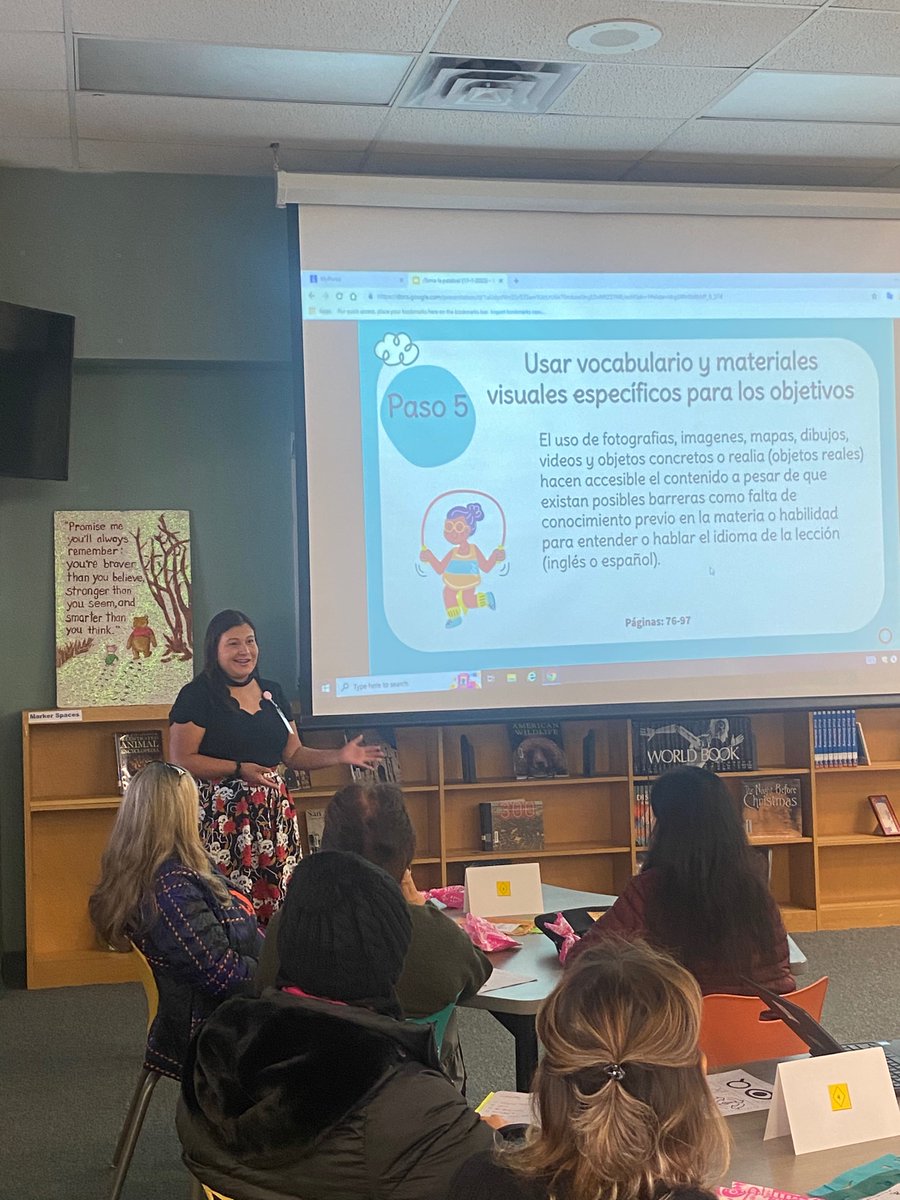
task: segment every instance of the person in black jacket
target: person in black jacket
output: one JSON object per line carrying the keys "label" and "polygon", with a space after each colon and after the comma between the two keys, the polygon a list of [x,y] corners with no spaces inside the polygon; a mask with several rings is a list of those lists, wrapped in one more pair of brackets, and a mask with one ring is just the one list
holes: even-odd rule
{"label": "person in black jacket", "polygon": [[430,1027],[401,1021],[395,989],[412,936],[409,909],[397,883],[384,871],[353,853],[323,850],[299,864],[288,887],[278,929],[281,989],[269,989],[260,997],[229,1000],[206,1022],[193,1044],[184,1070],[177,1120],[186,1165],[203,1183],[242,1200],[269,1200],[273,1196],[323,1200],[444,1200],[452,1177],[468,1157],[492,1145],[493,1135],[441,1071]]}
{"label": "person in black jacket", "polygon": [[159,1008],[148,1034],[145,1067],[178,1079],[191,1036],[218,1003],[250,985],[262,944],[260,929],[241,896],[232,894],[204,851],[197,828],[198,792],[193,779],[181,766],[155,761],[136,773],[128,784],[101,865],[101,879],[89,902],[91,918],[102,939],[116,950],[129,950],[133,942],[151,964],[159,994]]}
{"label": "person in black jacket", "polygon": [[503,1149],[477,1155],[460,1169],[447,1200],[659,1200],[713,1200],[705,1186],[720,1179],[728,1164],[728,1136],[707,1084],[698,1045],[701,1010],[700,990],[692,975],[670,957],[639,941],[613,940],[585,951],[565,973],[538,1013],[537,1031],[546,1051],[535,1074],[535,1106],[541,1124],[529,1127],[523,1143],[506,1142]]}
{"label": "person in black jacket", "polygon": [[[416,847],[415,834],[401,789],[393,785],[352,783],[337,790],[327,807],[321,849],[351,851],[383,868],[399,885],[408,904],[412,931],[410,944],[396,991],[404,1017],[426,1018],[474,995],[493,971],[491,963],[457,923],[424,899],[412,880],[411,867]],[[448,1019],[440,1048],[443,1069],[464,1094],[466,1071],[458,1036],[455,1011]],[[274,914],[255,977],[258,990],[278,984],[279,971],[277,934],[281,914]]]}

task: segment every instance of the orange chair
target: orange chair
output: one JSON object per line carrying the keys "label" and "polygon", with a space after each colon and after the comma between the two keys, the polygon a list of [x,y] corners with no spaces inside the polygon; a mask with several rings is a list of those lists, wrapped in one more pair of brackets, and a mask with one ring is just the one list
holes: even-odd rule
{"label": "orange chair", "polygon": [[[700,1048],[706,1059],[708,1072],[726,1066],[805,1053],[809,1048],[779,1019],[760,1020],[761,1014],[768,1010],[766,1002],[755,996],[712,994],[704,997],[700,1041]],[[816,1019],[820,1019],[828,984],[827,976],[786,996]]]}

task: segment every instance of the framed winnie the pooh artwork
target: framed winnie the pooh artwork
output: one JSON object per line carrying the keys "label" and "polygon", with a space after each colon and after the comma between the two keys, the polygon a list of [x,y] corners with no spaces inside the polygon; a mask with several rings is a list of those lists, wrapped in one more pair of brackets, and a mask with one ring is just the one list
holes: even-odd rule
{"label": "framed winnie the pooh artwork", "polygon": [[54,514],[55,541],[57,706],[65,707],[166,704],[193,675],[193,634],[191,610],[190,524],[188,511],[59,511]]}

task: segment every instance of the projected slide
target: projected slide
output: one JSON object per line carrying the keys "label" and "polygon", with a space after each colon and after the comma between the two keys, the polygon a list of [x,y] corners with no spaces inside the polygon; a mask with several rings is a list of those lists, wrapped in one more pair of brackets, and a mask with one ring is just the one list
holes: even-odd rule
{"label": "projected slide", "polygon": [[[885,600],[880,371],[890,372],[890,330],[850,322],[756,321],[752,338],[729,322],[656,323],[636,338],[633,323],[557,322],[550,340],[545,327],[456,323],[395,326],[363,322],[359,330],[372,664],[375,672],[425,669],[438,653],[516,650],[516,660],[541,664],[683,656],[686,641],[694,654],[721,653],[721,643],[755,640],[754,653],[777,653],[785,638],[821,634],[820,648],[837,650],[875,619]],[[845,586],[833,587],[836,562]]]}
{"label": "projected slide", "polygon": [[362,633],[348,650],[322,651],[314,684],[328,693],[327,705],[447,707],[448,692],[479,693],[464,702],[472,707],[579,703],[592,694],[629,700],[754,694],[791,696],[857,691],[866,670],[896,664],[900,618],[894,292],[870,292],[871,280],[795,280],[774,276],[697,277],[618,291],[619,281],[588,298],[556,278],[399,276],[389,292],[380,277],[344,275],[338,288],[350,304],[316,295],[321,333],[338,329],[345,367],[329,403],[359,438],[359,528],[365,559]]}

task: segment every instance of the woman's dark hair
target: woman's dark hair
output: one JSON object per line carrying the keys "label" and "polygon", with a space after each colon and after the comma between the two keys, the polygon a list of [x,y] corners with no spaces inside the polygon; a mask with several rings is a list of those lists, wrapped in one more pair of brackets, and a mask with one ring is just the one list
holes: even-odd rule
{"label": "woman's dark hair", "polygon": [[737,976],[752,974],[754,962],[771,956],[773,937],[773,907],[760,862],[750,847],[738,815],[736,804],[721,779],[709,770],[684,765],[667,772],[654,781],[649,798],[656,821],[643,870],[654,869],[659,879],[647,900],[647,927],[654,943],[670,951],[691,971],[711,962],[720,963]]}
{"label": "woman's dark hair", "polygon": [[415,835],[401,789],[388,784],[363,785],[351,784],[338,790],[328,804],[322,837],[322,849],[353,852],[382,868],[399,883],[414,858],[416,843]]}
{"label": "woman's dark hair", "polygon": [[[249,625],[256,636],[256,628],[254,622],[245,614],[239,610],[227,609],[219,612],[211,619],[207,627],[204,640],[204,665],[202,674],[208,679],[211,690],[217,699],[227,706],[237,706],[228,689],[228,682],[218,663],[218,648],[222,635],[236,626]],[[253,675],[258,678],[258,666],[253,670]]]}

